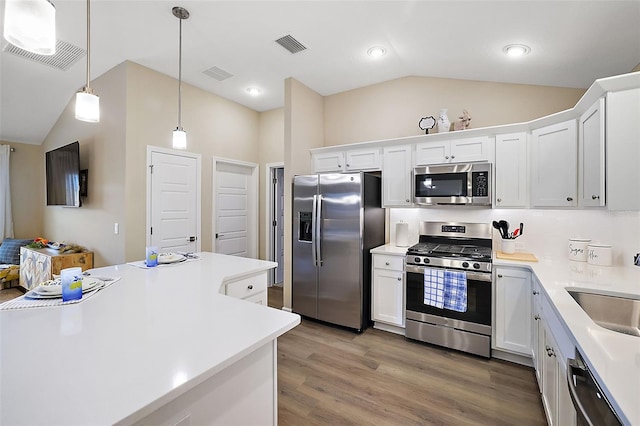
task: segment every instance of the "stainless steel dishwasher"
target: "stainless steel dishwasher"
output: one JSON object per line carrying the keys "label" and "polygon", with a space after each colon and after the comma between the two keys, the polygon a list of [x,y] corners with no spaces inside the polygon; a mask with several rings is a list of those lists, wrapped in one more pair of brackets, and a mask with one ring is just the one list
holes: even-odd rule
{"label": "stainless steel dishwasher", "polygon": [[617,426],[623,424],[601,389],[595,378],[589,369],[579,351],[576,349],[575,359],[567,359],[567,377],[570,395],[576,411],[577,426]]}

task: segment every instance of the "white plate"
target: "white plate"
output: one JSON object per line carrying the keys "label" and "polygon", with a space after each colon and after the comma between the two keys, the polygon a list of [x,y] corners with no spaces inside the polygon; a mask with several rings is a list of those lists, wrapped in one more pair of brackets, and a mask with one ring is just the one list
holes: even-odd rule
{"label": "white plate", "polygon": [[161,253],[159,254],[158,255],[158,263],[161,264],[166,264],[180,262],[187,259],[184,255],[183,255],[175,253]]}
{"label": "white plate", "polygon": [[[30,291],[41,296],[47,296],[60,297],[62,293],[61,281],[58,279],[54,280],[50,280],[43,283]],[[83,293],[90,291],[95,287],[99,285],[103,285],[104,281],[91,277],[83,277],[82,289]]]}

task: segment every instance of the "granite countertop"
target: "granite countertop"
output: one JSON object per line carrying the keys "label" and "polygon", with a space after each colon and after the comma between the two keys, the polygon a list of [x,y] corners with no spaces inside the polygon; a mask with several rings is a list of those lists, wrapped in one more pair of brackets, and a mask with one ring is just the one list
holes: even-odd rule
{"label": "granite countertop", "polygon": [[569,287],[604,294],[615,294],[640,299],[640,267],[630,266],[599,267],[563,259],[542,258],[539,262],[534,263],[494,259],[494,266],[511,266],[524,267],[532,270],[575,343],[616,411],[630,424],[640,425],[640,337],[622,334],[600,327],[587,315],[565,289]]}
{"label": "granite countertop", "polygon": [[123,420],[135,421],[211,377],[235,362],[294,327],[301,321],[298,315],[236,299],[220,294],[224,281],[267,271],[277,265],[272,262],[201,252],[201,260],[148,269],[119,265],[91,270],[91,275],[122,278],[90,298],[75,305],[0,311],[0,407],[0,424],[113,424]]}

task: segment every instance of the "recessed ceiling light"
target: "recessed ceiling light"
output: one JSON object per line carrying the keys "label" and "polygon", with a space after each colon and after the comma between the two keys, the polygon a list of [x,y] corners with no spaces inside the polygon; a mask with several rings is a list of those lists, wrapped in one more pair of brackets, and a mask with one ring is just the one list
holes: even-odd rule
{"label": "recessed ceiling light", "polygon": [[531,51],[530,47],[522,44],[511,44],[504,47],[503,50],[504,53],[512,57],[518,57],[523,56],[527,54]]}
{"label": "recessed ceiling light", "polygon": [[368,55],[373,58],[379,58],[385,55],[386,54],[386,50],[382,47],[378,46],[375,46],[368,49],[367,52]]}
{"label": "recessed ceiling light", "polygon": [[251,95],[252,96],[257,96],[262,94],[263,92],[263,90],[257,87],[250,87],[246,89],[247,93]]}

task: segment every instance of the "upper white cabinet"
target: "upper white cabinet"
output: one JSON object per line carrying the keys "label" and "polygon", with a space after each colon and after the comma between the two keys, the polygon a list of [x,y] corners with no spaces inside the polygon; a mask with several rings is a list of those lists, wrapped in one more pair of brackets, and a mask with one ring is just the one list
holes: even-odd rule
{"label": "upper white cabinet", "polygon": [[570,120],[564,122],[533,130],[531,136],[531,203],[533,207],[568,207],[577,206],[577,137],[576,120]]}
{"label": "upper white cabinet", "polygon": [[448,141],[426,142],[416,144],[416,150],[415,165],[421,165],[483,161],[489,161],[491,157],[491,146],[489,136],[476,137],[452,140]]}
{"label": "upper white cabinet", "polygon": [[412,205],[412,198],[411,194],[412,182],[412,145],[402,145],[400,146],[385,147],[383,151],[382,185],[383,207],[406,207]]}
{"label": "upper white cabinet", "polygon": [[381,148],[366,148],[364,149],[357,149],[341,151],[337,151],[318,153],[313,153],[313,162],[314,172],[318,173],[331,172],[353,171],[372,170],[380,170],[381,164]]}
{"label": "upper white cabinet", "polygon": [[531,356],[531,311],[532,307],[531,296],[531,275],[527,270],[499,267],[495,271],[495,348],[505,350],[525,356]]}
{"label": "upper white cabinet", "polygon": [[606,96],[606,134],[607,148],[606,152],[607,174],[606,184],[607,196],[607,205],[609,210],[640,210],[640,160],[640,89],[634,89],[617,92],[609,92]]}
{"label": "upper white cabinet", "polygon": [[495,207],[526,207],[528,199],[527,188],[527,134],[524,132],[496,136],[495,145],[495,165],[494,169],[495,183]]}
{"label": "upper white cabinet", "polygon": [[579,206],[605,206],[605,98],[601,98],[581,116],[578,123],[578,133],[579,173],[578,177],[579,195]]}

